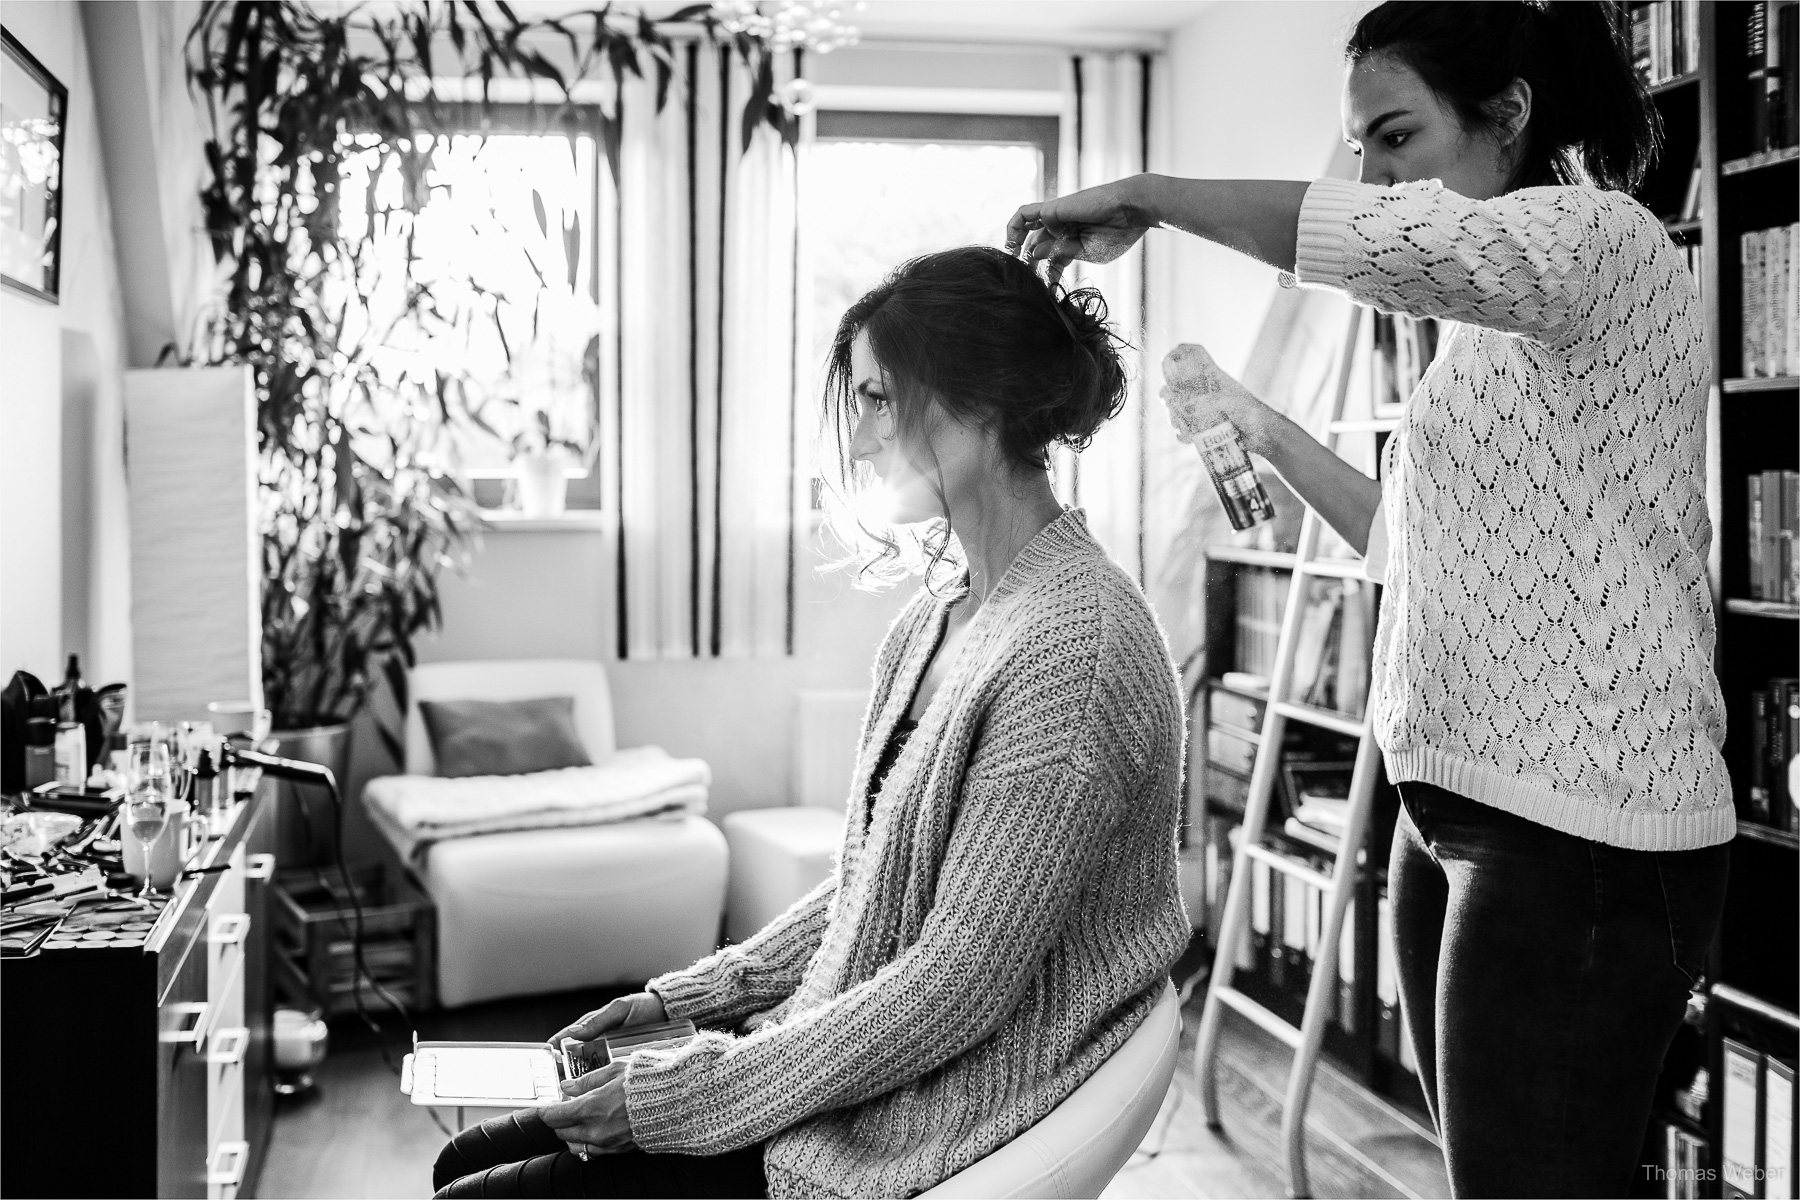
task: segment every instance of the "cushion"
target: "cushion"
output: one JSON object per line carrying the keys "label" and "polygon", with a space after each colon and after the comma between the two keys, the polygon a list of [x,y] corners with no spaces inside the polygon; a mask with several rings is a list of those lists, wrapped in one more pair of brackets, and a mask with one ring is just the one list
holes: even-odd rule
{"label": "cushion", "polygon": [[513,775],[593,765],[573,722],[574,697],[561,696],[505,701],[466,700],[418,702],[436,761],[436,774],[442,777]]}

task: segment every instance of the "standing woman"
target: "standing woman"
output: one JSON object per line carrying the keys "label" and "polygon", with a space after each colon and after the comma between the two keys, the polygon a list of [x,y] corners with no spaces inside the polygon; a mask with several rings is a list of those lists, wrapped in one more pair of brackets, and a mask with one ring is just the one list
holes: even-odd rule
{"label": "standing woman", "polygon": [[1715,628],[1706,571],[1711,531],[1704,501],[1705,410],[1711,368],[1694,284],[1657,219],[1629,197],[1656,151],[1657,121],[1627,56],[1611,3],[1388,3],[1363,16],[1346,47],[1343,132],[1362,157],[1361,182],[1212,181],[1138,176],[1019,210],[1008,236],[1032,260],[1107,259],[1152,226],[1176,228],[1241,250],[1369,307],[1456,322],[1385,450],[1385,479],[1369,480],[1238,386],[1206,399],[1165,393],[1186,431],[1227,416],[1294,489],[1366,557],[1370,576],[1386,583],[1374,660],[1373,727],[1404,802],[1389,869],[1402,1000],[1455,1195],[1624,1196],[1631,1185],[1659,1071],[1719,924],[1735,821],[1721,750],[1725,719],[1712,665]]}

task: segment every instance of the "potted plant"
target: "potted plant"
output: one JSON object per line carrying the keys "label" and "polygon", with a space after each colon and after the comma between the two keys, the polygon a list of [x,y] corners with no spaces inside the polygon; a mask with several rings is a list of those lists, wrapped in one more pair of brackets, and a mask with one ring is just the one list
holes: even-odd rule
{"label": "potted plant", "polygon": [[[257,392],[265,584],[262,603],[264,688],[287,752],[323,758],[345,775],[349,724],[385,680],[403,712],[414,638],[439,620],[438,573],[461,562],[477,526],[473,505],[457,483],[455,427],[461,420],[486,429],[471,381],[438,353],[436,342],[483,312],[478,284],[415,279],[411,240],[416,218],[432,200],[431,172],[437,137],[469,122],[471,106],[439,98],[436,79],[511,76],[547,81],[563,95],[552,122],[573,114],[572,84],[604,72],[617,80],[654,72],[660,106],[677,67],[669,25],[695,26],[735,48],[755,73],[740,125],[745,146],[758,124],[772,125],[791,143],[798,125],[775,91],[775,36],[696,4],[656,21],[612,6],[557,18],[519,19],[506,4],[405,4],[320,10],[299,0],[207,0],[189,37],[189,77],[208,125],[202,207],[223,284],[188,361],[250,364]],[[618,170],[620,113],[602,107],[597,117],[608,162]],[[339,203],[353,169],[365,172],[364,208]],[[376,181],[393,172],[399,199],[377,203]],[[403,753],[396,729],[377,727],[391,756]],[[534,419],[520,426],[522,451],[544,427]],[[381,253],[381,239],[404,246],[398,257]]]}

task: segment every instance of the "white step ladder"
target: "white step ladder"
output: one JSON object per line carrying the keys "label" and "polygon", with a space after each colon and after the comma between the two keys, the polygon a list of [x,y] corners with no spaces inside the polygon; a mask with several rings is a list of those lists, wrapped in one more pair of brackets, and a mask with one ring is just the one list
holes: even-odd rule
{"label": "white step ladder", "polygon": [[[1257,753],[1246,800],[1241,837],[1234,852],[1228,890],[1196,1047],[1196,1071],[1206,1122],[1213,1130],[1220,1127],[1216,1075],[1221,1008],[1231,1008],[1295,1050],[1284,1102],[1282,1133],[1290,1171],[1290,1195],[1310,1196],[1305,1154],[1305,1116],[1338,975],[1338,958],[1343,922],[1355,889],[1358,850],[1363,846],[1381,762],[1366,713],[1358,720],[1292,701],[1289,694],[1309,578],[1361,578],[1361,564],[1321,559],[1316,554],[1322,519],[1309,507],[1302,521],[1288,603],[1282,622]],[[1286,728],[1291,719],[1359,738],[1350,791],[1345,834],[1335,850],[1335,865],[1329,877],[1310,865],[1262,844]],[[1298,1029],[1232,984],[1237,955],[1247,931],[1252,860],[1322,891],[1327,899],[1301,1025]],[[1343,420],[1364,310],[1352,311],[1341,353],[1324,444],[1335,452],[1340,434],[1389,431],[1398,423],[1392,419]]]}

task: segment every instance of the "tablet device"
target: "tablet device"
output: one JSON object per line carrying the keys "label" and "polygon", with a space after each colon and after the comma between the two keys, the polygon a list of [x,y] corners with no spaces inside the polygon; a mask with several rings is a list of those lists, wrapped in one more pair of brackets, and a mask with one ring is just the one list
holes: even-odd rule
{"label": "tablet device", "polygon": [[474,1042],[417,1042],[402,1066],[402,1091],[408,1093],[415,1105],[508,1108],[543,1106],[563,1099],[558,1085],[561,1081],[556,1052],[546,1043]]}
{"label": "tablet device", "polygon": [[419,1041],[415,1033],[413,1050],[402,1063],[401,1089],[416,1105],[509,1108],[540,1106],[564,1100],[559,1085],[637,1050],[681,1045],[697,1032],[691,1021],[678,1020],[621,1027],[585,1044],[569,1037],[559,1046],[534,1042]]}

